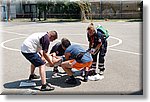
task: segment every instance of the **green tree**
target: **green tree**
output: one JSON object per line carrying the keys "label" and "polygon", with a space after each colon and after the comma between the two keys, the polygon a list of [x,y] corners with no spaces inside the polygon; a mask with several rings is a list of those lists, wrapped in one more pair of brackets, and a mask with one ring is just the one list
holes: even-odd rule
{"label": "green tree", "polygon": [[47,13],[49,9],[48,3],[40,1],[38,1],[37,6],[39,10],[39,16],[38,17],[40,22],[41,18],[43,12],[44,14],[44,20],[48,19],[47,18]]}
{"label": "green tree", "polygon": [[78,2],[77,2],[80,8],[81,12],[81,19],[82,21],[86,21],[87,19],[87,17],[90,18],[88,17],[89,15],[91,12],[91,8],[89,3],[87,2],[81,1],[83,2],[80,1]]}
{"label": "green tree", "polygon": [[70,18],[79,18],[80,9],[79,5],[75,2],[69,2],[67,6],[68,6],[67,13],[68,11],[69,17]]}
{"label": "green tree", "polygon": [[55,5],[54,2],[48,2],[48,12],[49,14],[53,14],[55,9],[55,7],[54,9]]}

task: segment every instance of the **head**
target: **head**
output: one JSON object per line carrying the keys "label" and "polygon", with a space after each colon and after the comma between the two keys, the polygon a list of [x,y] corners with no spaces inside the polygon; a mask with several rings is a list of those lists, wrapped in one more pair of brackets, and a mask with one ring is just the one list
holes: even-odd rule
{"label": "head", "polygon": [[95,31],[94,24],[92,23],[88,26],[87,31],[87,32],[89,35],[90,36],[94,35]]}
{"label": "head", "polygon": [[62,48],[65,50],[71,45],[70,41],[66,38],[62,38],[61,41]]}
{"label": "head", "polygon": [[58,35],[56,31],[50,31],[48,32],[51,43],[52,42],[58,38]]}

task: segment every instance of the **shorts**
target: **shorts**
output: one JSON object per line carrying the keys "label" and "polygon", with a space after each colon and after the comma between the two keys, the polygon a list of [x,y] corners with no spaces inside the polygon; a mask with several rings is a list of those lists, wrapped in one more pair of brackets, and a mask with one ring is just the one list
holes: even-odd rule
{"label": "shorts", "polygon": [[39,53],[23,53],[22,51],[22,53],[26,59],[30,61],[35,67],[38,67],[45,64],[47,62],[44,62],[38,54]]}
{"label": "shorts", "polygon": [[74,68],[78,70],[82,70],[80,69],[84,68],[88,69],[87,68],[89,69],[91,67],[92,63],[92,61],[84,63],[79,63],[74,60],[69,60],[70,63],[72,63],[72,68]]}

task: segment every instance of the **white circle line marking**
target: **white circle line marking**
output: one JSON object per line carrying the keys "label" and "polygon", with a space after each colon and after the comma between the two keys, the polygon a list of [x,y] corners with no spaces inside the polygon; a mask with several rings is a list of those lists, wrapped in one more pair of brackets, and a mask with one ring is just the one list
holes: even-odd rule
{"label": "white circle line marking", "polygon": [[6,47],[4,44],[11,41],[21,39],[26,37],[18,37],[20,38],[16,38],[10,39],[5,41],[0,44],[1,47],[7,49],[7,50],[16,51],[21,51],[19,49],[9,48],[11,47]]}
{"label": "white circle line marking", "polygon": [[122,44],[122,40],[116,37],[111,36],[109,37],[117,40],[118,40],[118,43],[108,46],[109,48],[117,46],[121,44]]}
{"label": "white circle line marking", "polygon": [[109,50],[121,52],[131,54],[138,55],[142,55],[142,54],[134,52],[123,50],[116,49],[110,48],[109,49]]}
{"label": "white circle line marking", "polygon": [[[142,55],[142,54],[134,52],[122,50],[114,49],[110,47],[114,47],[117,46],[121,44],[122,44],[122,40],[116,37],[111,36],[109,37],[117,40],[118,40],[118,43],[108,46],[109,50],[111,50],[125,53],[133,54],[138,55]],[[19,38],[15,38],[7,40],[1,43],[0,46],[3,48],[14,51],[21,51],[18,49],[10,48],[5,46],[4,44],[11,41],[21,39],[26,37],[21,37]],[[19,33],[6,31],[0,30],[0,32],[4,32],[8,33],[15,34],[23,36],[30,36],[28,35]],[[74,42],[72,43],[81,45],[85,46],[89,46],[87,44],[83,44]],[[82,34],[72,34],[75,35],[84,35]],[[62,34],[65,35],[69,35],[67,34]]]}
{"label": "white circle line marking", "polygon": [[24,34],[13,32],[8,31],[0,30],[0,32],[3,32],[13,34],[24,36],[29,36],[26,34]]}

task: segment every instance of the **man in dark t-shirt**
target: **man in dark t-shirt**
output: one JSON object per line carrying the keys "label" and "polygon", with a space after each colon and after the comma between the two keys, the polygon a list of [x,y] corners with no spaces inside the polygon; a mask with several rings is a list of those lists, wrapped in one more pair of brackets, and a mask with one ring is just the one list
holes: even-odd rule
{"label": "man in dark t-shirt", "polygon": [[[52,48],[50,52],[50,54],[55,53],[57,55],[55,56],[59,56],[63,57],[65,51],[62,47],[61,43],[59,42],[55,44]],[[53,73],[54,71],[54,73],[55,78],[58,74],[59,70],[58,71],[58,66],[54,66]]]}
{"label": "man in dark t-shirt", "polygon": [[[57,36],[57,32],[55,31],[50,31],[48,32],[43,32],[35,33],[26,38],[21,46],[21,52],[26,59],[31,63],[31,73],[29,79],[30,80],[38,78],[37,75],[34,74],[34,71],[36,67],[39,67],[39,71],[41,79],[41,83],[42,85],[40,90],[43,91],[47,91],[54,90],[54,87],[53,87],[49,84],[46,82],[45,65],[45,61],[42,60],[43,57],[48,62],[50,66],[53,66],[55,64],[51,59],[49,55],[48,57],[48,51],[50,43],[51,42],[57,39],[58,38]],[[39,54],[40,52],[40,56]]]}

